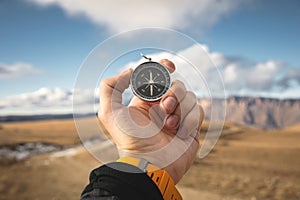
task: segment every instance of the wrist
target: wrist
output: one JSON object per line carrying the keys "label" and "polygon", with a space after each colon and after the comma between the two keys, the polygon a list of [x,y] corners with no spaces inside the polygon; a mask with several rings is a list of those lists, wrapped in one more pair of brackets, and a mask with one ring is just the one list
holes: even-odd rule
{"label": "wrist", "polygon": [[158,156],[159,154],[148,154],[146,153],[142,154],[138,153],[134,153],[118,149],[120,158],[129,157],[146,160],[158,169],[162,169],[166,170],[171,177],[175,184],[177,184],[181,178],[183,176],[179,176],[176,169],[174,169],[173,164],[168,164],[166,157],[163,156],[167,154],[160,154],[162,156]]}
{"label": "wrist", "polygon": [[147,173],[147,174],[157,186],[165,200],[173,199],[182,200],[182,198],[176,187],[172,178],[169,174],[165,169],[161,169],[158,167],[152,164],[146,160],[142,158],[128,157],[122,157],[116,161],[121,162],[129,164],[137,167],[141,169],[142,171]]}

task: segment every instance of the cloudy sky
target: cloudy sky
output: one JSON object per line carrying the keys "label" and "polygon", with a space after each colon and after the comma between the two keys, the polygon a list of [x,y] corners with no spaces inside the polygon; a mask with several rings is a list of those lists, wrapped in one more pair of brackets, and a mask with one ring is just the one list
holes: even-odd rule
{"label": "cloudy sky", "polygon": [[[300,20],[300,4],[298,0],[260,1],[248,0],[244,1],[230,0],[192,0],[188,1],[178,0],[169,0],[165,1],[155,0],[146,2],[137,0],[123,1],[97,0],[0,0],[0,115],[15,114],[63,113],[72,111],[72,93],[76,76],[80,66],[93,48],[111,36],[132,29],[147,27],[161,27],[177,30],[193,38],[203,47],[213,61],[220,69],[225,88],[226,95],[253,96],[259,96],[279,98],[300,98],[300,92]],[[193,61],[200,65],[205,64],[191,45],[185,49],[181,49],[178,53],[187,53],[196,59]],[[181,62],[174,58],[177,65]],[[125,60],[121,65],[126,66]]]}

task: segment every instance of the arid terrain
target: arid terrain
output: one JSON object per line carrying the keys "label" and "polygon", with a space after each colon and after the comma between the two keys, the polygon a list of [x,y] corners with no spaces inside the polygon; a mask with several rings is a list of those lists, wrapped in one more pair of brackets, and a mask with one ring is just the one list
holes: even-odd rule
{"label": "arid terrain", "polygon": [[[300,125],[286,128],[282,130],[275,130],[263,131],[256,129],[226,124],[221,137],[212,152],[203,159],[197,158],[192,167],[178,185],[181,192],[186,200],[200,199],[213,200],[242,200],[247,199],[252,200],[265,199],[276,200],[282,199],[295,200],[300,200]],[[50,120],[46,121],[0,123],[0,145],[2,153],[13,151],[17,145],[42,143],[55,145],[59,146],[55,151],[26,157],[21,156],[19,160],[14,157],[0,157],[0,199],[20,199],[29,200],[41,199],[45,200],[64,199],[78,199],[83,188],[87,184],[90,171],[101,164],[94,158],[79,144],[80,140],[77,135],[73,120]],[[204,131],[207,127],[209,123],[204,123]]]}

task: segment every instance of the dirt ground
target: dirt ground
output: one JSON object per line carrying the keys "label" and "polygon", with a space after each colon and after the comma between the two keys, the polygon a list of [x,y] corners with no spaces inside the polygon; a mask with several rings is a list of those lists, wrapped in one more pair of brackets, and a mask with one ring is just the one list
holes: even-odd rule
{"label": "dirt ground", "polygon": [[[300,125],[283,130],[264,131],[231,125],[227,125],[219,141],[211,153],[203,159],[197,158],[191,168],[178,185],[184,199],[193,200],[205,199],[210,200],[253,200],[266,199],[275,200],[279,199],[300,200]],[[101,164],[94,158],[81,146],[57,152],[37,155],[19,162],[9,163],[1,163],[0,168],[0,199],[20,199],[29,200],[41,199],[45,200],[68,199],[78,199],[82,190],[88,181],[88,176],[90,171]],[[80,141],[78,137],[72,120],[29,122],[0,124],[0,145],[15,144],[27,142],[45,142],[66,145],[74,145]]]}

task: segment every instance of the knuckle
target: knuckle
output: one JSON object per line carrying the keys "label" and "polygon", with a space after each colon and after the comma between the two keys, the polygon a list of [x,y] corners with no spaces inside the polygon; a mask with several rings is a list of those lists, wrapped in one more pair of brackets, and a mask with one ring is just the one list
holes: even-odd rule
{"label": "knuckle", "polygon": [[188,121],[189,120],[191,124],[196,124],[200,121],[201,113],[200,111],[196,106],[190,113],[188,117]]}
{"label": "knuckle", "polygon": [[185,85],[182,81],[178,80],[174,80],[176,81],[173,81],[173,85],[175,88],[175,86],[181,89],[184,89],[185,91]]}
{"label": "knuckle", "polygon": [[196,93],[194,93],[191,91],[187,91],[186,95],[189,100],[191,101],[191,99],[194,103],[195,102],[197,98],[195,94]]}
{"label": "knuckle", "polygon": [[103,85],[101,86],[107,87],[105,86],[110,86],[111,87],[112,86],[114,82],[114,78],[113,77],[111,78],[106,78],[101,81],[100,86]]}
{"label": "knuckle", "polygon": [[178,80],[174,80],[173,83],[176,84],[180,84],[184,85],[185,84],[181,81],[177,79]]}
{"label": "knuckle", "polygon": [[190,124],[192,125],[196,125],[199,121],[199,115],[194,112],[191,112],[191,114],[189,118]]}
{"label": "knuckle", "polygon": [[179,104],[183,114],[185,115],[188,114],[189,110],[190,110],[192,105],[191,104],[189,101],[188,102],[186,98],[184,101],[183,101]]}
{"label": "knuckle", "polygon": [[186,89],[184,83],[178,80],[175,80],[172,84],[171,89],[170,87],[170,91],[180,102],[185,95],[186,91]]}
{"label": "knuckle", "polygon": [[192,92],[188,91],[186,94],[186,95],[182,101],[180,103],[181,108],[183,112],[184,113],[188,114],[193,108],[195,106],[196,102],[196,98],[194,94]]}
{"label": "knuckle", "polygon": [[108,78],[103,80],[100,82],[100,90],[102,90],[107,86],[109,81]]}
{"label": "knuckle", "polygon": [[103,83],[105,85],[108,83],[110,78],[106,78],[102,80],[101,83]]}

